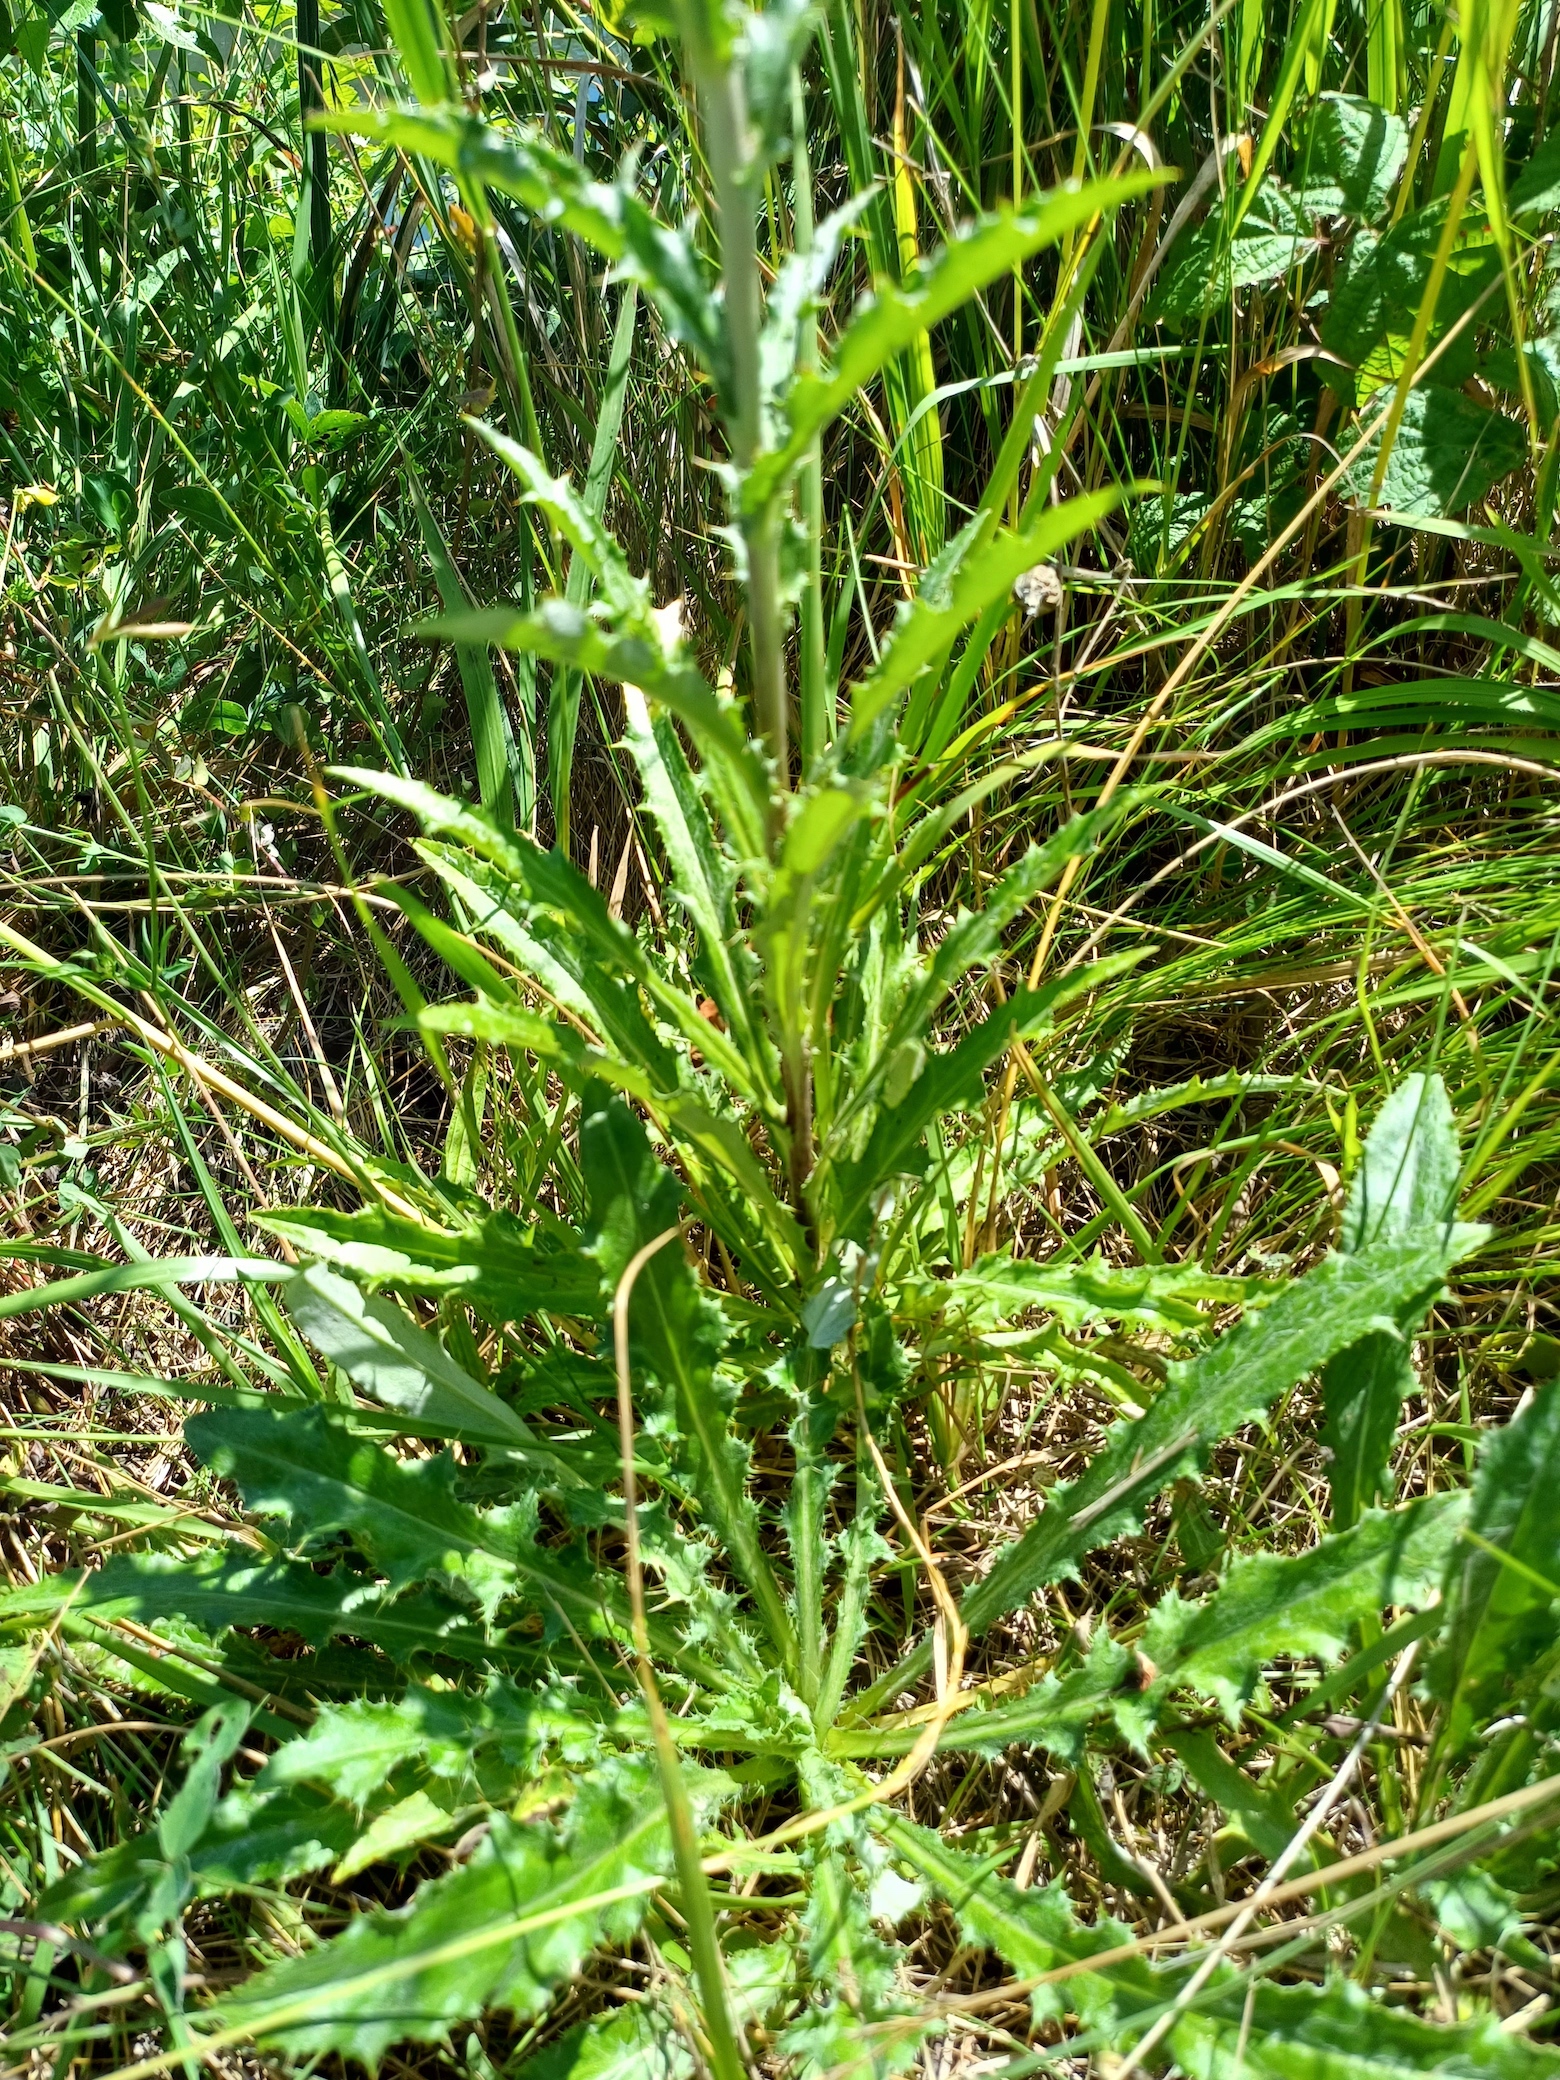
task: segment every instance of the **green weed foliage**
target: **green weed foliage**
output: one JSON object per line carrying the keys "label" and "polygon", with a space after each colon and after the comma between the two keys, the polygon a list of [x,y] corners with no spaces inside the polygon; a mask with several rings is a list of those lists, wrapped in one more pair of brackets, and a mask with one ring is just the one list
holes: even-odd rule
{"label": "green weed foliage", "polygon": [[4,1105],[4,1347],[8,1589],[0,1592],[0,1958],[10,2073],[451,2068],[476,2080],[1164,2072],[1203,2076],[1549,2075],[1560,1871],[1560,1395],[1543,1260],[1554,1249],[1555,599],[1554,6],[1155,10],[679,0],[609,9],[199,11],[84,4],[6,16],[0,415],[13,802],[1,929],[30,1077]]}

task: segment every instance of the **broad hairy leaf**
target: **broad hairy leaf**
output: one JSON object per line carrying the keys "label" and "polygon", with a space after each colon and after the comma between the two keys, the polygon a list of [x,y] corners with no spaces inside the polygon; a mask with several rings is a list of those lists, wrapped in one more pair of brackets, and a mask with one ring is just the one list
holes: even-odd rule
{"label": "broad hairy leaf", "polygon": [[1302,199],[1270,179],[1232,233],[1228,220],[1216,213],[1183,243],[1150,301],[1151,317],[1187,319],[1228,305],[1237,290],[1279,280],[1320,249],[1312,214]]}
{"label": "broad hairy leaf", "polygon": [[1401,117],[1365,98],[1338,93],[1321,94],[1313,105],[1304,133],[1295,146],[1295,193],[1303,208],[1314,216],[1347,215],[1366,222],[1375,222],[1385,210],[1407,155],[1408,131]]}
{"label": "broad hairy leaf", "polygon": [[1540,216],[1560,207],[1560,132],[1551,127],[1538,150],[1510,186],[1506,200],[1511,216]]}
{"label": "broad hairy leaf", "polygon": [[[1399,1239],[1446,1224],[1454,1210],[1460,1163],[1455,1123],[1441,1078],[1415,1074],[1406,1078],[1384,1103],[1368,1137],[1345,1206],[1339,1242],[1340,1250],[1350,1254],[1376,1240]],[[1329,1452],[1334,1528],[1345,1528],[1387,1490],[1389,1460],[1403,1398],[1417,1387],[1409,1340],[1418,1318],[1404,1313],[1395,1326],[1374,1332],[1328,1361],[1322,1376],[1325,1418],[1321,1440]]]}
{"label": "broad hairy leaf", "polygon": [[369,1287],[390,1286],[408,1292],[446,1295],[464,1300],[497,1324],[538,1312],[572,1315],[595,1312],[601,1291],[588,1262],[576,1252],[545,1248],[534,1231],[504,1211],[488,1213],[464,1229],[450,1230],[425,1226],[377,1206],[349,1213],[319,1207],[297,1214],[268,1214],[265,1223],[305,1253],[349,1272]]}
{"label": "broad hairy leaf", "polygon": [[369,1294],[317,1263],[306,1268],[286,1289],[286,1302],[292,1318],[321,1352],[344,1371],[367,1396],[455,1439],[474,1444],[525,1444],[531,1439],[527,1426],[498,1397],[463,1371],[435,1338],[417,1326],[402,1309]]}
{"label": "broad hairy leaf", "polygon": [[[1336,383],[1356,402],[1397,374],[1445,224],[1447,206],[1445,197],[1409,214],[1378,239],[1362,232],[1353,242],[1321,325],[1321,344],[1354,372],[1353,379],[1329,363],[1318,364],[1325,380]],[[1430,345],[1483,294],[1499,274],[1499,252],[1488,230],[1471,228],[1459,234],[1438,301]],[[1430,386],[1442,394],[1461,383],[1473,370],[1474,342],[1471,332],[1437,364]]]}
{"label": "broad hairy leaf", "polygon": [[[1527,439],[1520,423],[1456,390],[1422,385],[1410,392],[1378,495],[1382,506],[1403,515],[1439,517],[1465,510],[1527,459]],[[1348,494],[1357,499],[1369,498],[1379,447],[1379,434],[1350,468],[1344,480]]]}

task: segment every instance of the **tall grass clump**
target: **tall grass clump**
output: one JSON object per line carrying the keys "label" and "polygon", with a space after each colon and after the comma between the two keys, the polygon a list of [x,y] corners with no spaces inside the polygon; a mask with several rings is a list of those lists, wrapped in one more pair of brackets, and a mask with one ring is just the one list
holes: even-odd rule
{"label": "tall grass clump", "polygon": [[138,8],[8,16],[0,273],[7,778],[0,1333],[0,1969],[13,2074],[451,2070],[476,2080],[1002,2074],[1549,2075],[1560,1913],[1560,1345],[1547,1266],[1557,1231],[1554,512],[1560,452],[1552,6],[1158,10],[682,0],[607,8]]}

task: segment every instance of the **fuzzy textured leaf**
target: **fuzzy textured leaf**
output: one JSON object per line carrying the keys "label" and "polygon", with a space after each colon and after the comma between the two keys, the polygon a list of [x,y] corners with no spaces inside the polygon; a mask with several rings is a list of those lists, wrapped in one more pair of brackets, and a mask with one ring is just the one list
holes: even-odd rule
{"label": "fuzzy textured leaf", "polygon": [[482,1444],[526,1444],[530,1434],[525,1424],[499,1398],[458,1367],[439,1342],[397,1308],[364,1292],[317,1263],[300,1274],[284,1291],[289,1312],[310,1340],[371,1398],[459,1441]]}

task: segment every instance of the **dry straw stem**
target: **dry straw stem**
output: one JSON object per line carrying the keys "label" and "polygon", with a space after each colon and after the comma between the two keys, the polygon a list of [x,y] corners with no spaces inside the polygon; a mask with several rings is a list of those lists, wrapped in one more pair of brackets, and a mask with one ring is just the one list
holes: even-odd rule
{"label": "dry straw stem", "polygon": [[105,1030],[113,1021],[103,1019],[64,1028],[30,1041],[7,1040],[0,1044],[0,1064],[45,1055],[79,1042],[90,1040]]}

